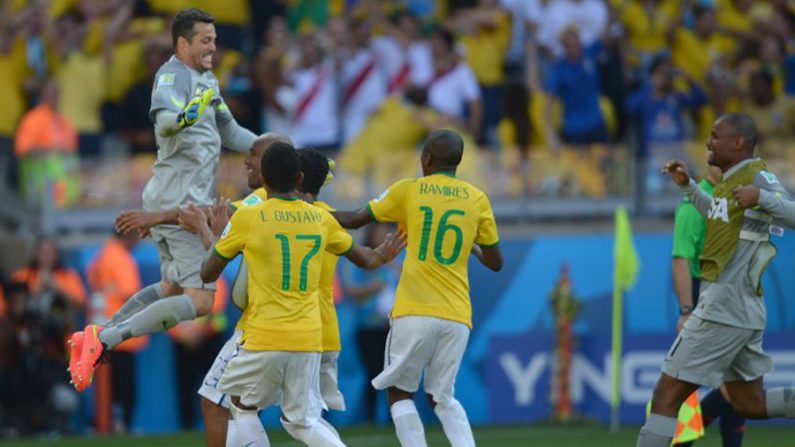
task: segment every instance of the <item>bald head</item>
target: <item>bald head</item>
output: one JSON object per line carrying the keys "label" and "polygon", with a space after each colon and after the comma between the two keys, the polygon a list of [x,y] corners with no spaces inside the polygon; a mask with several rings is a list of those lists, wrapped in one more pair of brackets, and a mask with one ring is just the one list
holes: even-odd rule
{"label": "bald head", "polygon": [[267,149],[275,143],[283,143],[292,146],[292,140],[286,135],[268,132],[259,136],[253,142],[248,154],[245,158],[244,163],[246,167],[248,184],[250,188],[255,189],[261,186],[260,181],[261,166],[260,163],[262,156]]}
{"label": "bald head", "polygon": [[286,135],[276,133],[272,132],[267,132],[257,137],[254,141],[252,146],[262,145],[263,150],[272,144],[276,142],[280,142],[292,145],[292,140]]}
{"label": "bald head", "polygon": [[724,123],[738,135],[743,138],[744,143],[744,147],[747,153],[752,154],[758,139],[758,135],[756,126],[752,118],[748,114],[736,112],[738,113],[729,113],[721,116],[718,121]]}
{"label": "bald head", "polygon": [[428,158],[427,163],[437,170],[455,169],[461,161],[464,147],[463,140],[460,135],[455,132],[448,130],[438,130],[431,133],[426,140],[424,146],[424,151]]}

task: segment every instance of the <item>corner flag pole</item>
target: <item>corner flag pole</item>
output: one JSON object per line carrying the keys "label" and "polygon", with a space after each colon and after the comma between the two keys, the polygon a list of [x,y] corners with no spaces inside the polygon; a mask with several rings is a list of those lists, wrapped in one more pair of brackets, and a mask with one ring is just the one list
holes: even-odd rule
{"label": "corner flag pole", "polygon": [[622,341],[623,331],[623,301],[624,291],[630,288],[634,285],[640,265],[633,241],[630,222],[626,210],[620,206],[615,213],[614,267],[612,311],[612,355],[611,370],[612,382],[610,427],[613,432],[617,431],[620,426],[621,376]]}
{"label": "corner flag pole", "polygon": [[614,278],[613,296],[612,305],[613,310],[612,315],[612,342],[611,383],[612,381],[610,427],[612,432],[618,431],[620,427],[620,409],[621,391],[620,387],[621,381],[621,363],[622,351],[623,319],[623,293],[619,285],[616,283]]}

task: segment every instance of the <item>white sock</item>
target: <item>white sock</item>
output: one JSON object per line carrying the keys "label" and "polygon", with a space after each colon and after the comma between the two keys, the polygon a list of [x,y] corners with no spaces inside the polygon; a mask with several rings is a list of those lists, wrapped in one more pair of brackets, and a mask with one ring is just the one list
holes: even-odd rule
{"label": "white sock", "polygon": [[127,320],[114,326],[105,328],[99,335],[99,339],[110,349],[130,338],[167,330],[182,321],[195,319],[197,315],[195,306],[192,299],[186,293],[158,300],[133,315]]}
{"label": "white sock", "polygon": [[677,418],[669,417],[651,413],[648,417],[644,425],[641,429],[637,440],[636,447],[666,447],[670,446],[671,442],[675,435],[677,426]]}
{"label": "white sock", "polygon": [[238,408],[235,404],[230,404],[230,410],[234,420],[235,430],[237,437],[238,446],[243,445],[253,447],[270,447],[269,440],[260,420],[256,410],[245,410]]}
{"label": "white sock", "polygon": [[475,443],[473,434],[465,411],[459,401],[453,399],[445,404],[437,404],[434,409],[435,413],[440,420],[442,424],[444,432],[452,447],[474,447]]}
{"label": "white sock", "polygon": [[390,412],[394,423],[397,436],[402,447],[428,447],[425,438],[424,429],[414,402],[409,399],[396,401],[390,408]]}
{"label": "white sock", "polygon": [[795,388],[789,388],[781,387],[766,390],[766,405],[768,418],[777,418],[781,417],[788,418],[795,418]]}
{"label": "white sock", "polygon": [[162,298],[164,298],[164,292],[160,283],[156,283],[143,288],[131,296],[104,326],[113,326],[126,320],[136,313]]}
{"label": "white sock", "polygon": [[305,426],[291,423],[281,417],[281,422],[286,431],[295,439],[311,447],[345,447],[345,445],[336,434],[336,430],[331,429],[325,424],[319,421],[309,426]]}
{"label": "white sock", "polygon": [[236,422],[235,424],[234,419],[230,419],[228,422],[225,447],[239,447],[243,445],[238,436]]}

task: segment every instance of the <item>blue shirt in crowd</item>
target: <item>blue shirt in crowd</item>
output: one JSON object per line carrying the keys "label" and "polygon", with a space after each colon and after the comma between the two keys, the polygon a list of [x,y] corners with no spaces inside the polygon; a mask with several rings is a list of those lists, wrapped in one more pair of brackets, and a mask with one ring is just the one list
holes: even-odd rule
{"label": "blue shirt in crowd", "polygon": [[626,114],[635,117],[640,120],[642,136],[641,148],[642,152],[646,153],[650,145],[664,145],[682,142],[685,138],[683,115],[687,109],[695,109],[705,104],[707,100],[704,90],[694,85],[689,93],[679,92],[674,92],[663,98],[656,98],[652,93],[652,87],[647,84],[632,93],[626,102]]}
{"label": "blue shirt in crowd", "polygon": [[605,126],[599,105],[600,89],[600,83],[595,56],[601,49],[598,44],[583,50],[583,55],[577,62],[565,58],[557,60],[550,68],[546,78],[546,90],[561,100],[563,105],[563,133],[569,135],[576,135],[590,133],[604,128]]}

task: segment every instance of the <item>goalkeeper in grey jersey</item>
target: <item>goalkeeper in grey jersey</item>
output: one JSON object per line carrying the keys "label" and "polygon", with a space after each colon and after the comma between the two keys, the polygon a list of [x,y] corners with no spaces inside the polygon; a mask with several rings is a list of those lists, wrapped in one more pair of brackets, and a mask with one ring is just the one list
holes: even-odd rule
{"label": "goalkeeper in grey jersey", "polygon": [[[143,209],[151,212],[171,210],[189,203],[208,206],[214,201],[217,169],[222,145],[235,151],[248,152],[257,136],[237,124],[219,93],[218,82],[211,70],[216,36],[213,17],[199,9],[189,8],[178,13],[173,19],[171,31],[176,54],[158,70],[154,81],[150,117],[154,123],[158,149],[152,177],[143,191]],[[169,329],[181,321],[188,320],[207,314],[212,308],[215,284],[204,284],[198,275],[206,251],[199,237],[174,225],[158,225],[149,230],[157,245],[161,264],[161,282],[147,287],[136,293],[104,326],[90,325],[72,336],[70,368],[73,383],[80,392],[90,385],[94,369],[105,350],[111,349],[126,339]]]}
{"label": "goalkeeper in grey jersey", "polygon": [[763,419],[778,417],[795,418],[795,388],[764,389],[762,377],[772,369],[772,362],[762,348],[762,339],[766,317],[761,282],[762,273],[777,252],[769,236],[783,231],[779,225],[795,228],[795,204],[774,174],[767,171],[764,161],[753,156],[758,136],[753,120],[747,114],[733,113],[720,117],[713,126],[707,145],[709,163],[720,168],[724,174],[711,197],[701,190],[690,177],[685,164],[680,161],[670,161],[663,167],[706,219],[705,246],[699,259],[701,268],[701,288],[697,308],[686,322],[665,358],[661,375],[653,394],[650,414],[638,437],[637,447],[668,447],[674,436],[677,424],[676,416],[681,405],[690,394],[701,386],[717,387],[724,384],[735,410],[748,418]]}

